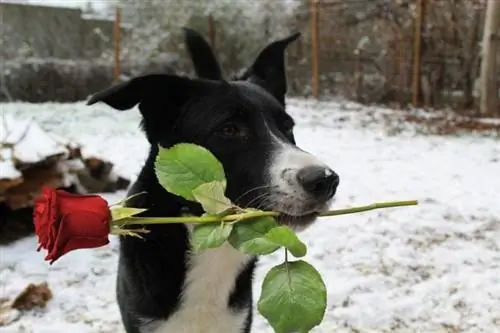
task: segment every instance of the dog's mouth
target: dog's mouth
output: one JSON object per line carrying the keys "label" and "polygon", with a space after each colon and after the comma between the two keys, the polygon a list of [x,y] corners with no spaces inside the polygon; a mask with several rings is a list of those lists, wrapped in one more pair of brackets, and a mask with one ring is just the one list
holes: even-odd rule
{"label": "dog's mouth", "polygon": [[259,200],[250,200],[250,204],[247,202],[240,202],[237,204],[241,207],[250,207],[267,211],[272,211],[279,214],[275,218],[280,225],[285,225],[295,229],[303,230],[315,222],[319,215],[325,212],[330,208],[334,201],[334,198],[321,202],[307,198],[300,198],[296,196],[293,197],[285,194],[279,193],[281,195],[274,195],[258,196]]}
{"label": "dog's mouth", "polygon": [[319,213],[317,212],[312,212],[314,213],[310,213],[303,215],[291,215],[284,213],[280,213],[280,214],[277,218],[278,223],[286,225],[292,225],[290,226],[298,225],[302,225],[311,223],[318,217]]}
{"label": "dog's mouth", "polygon": [[279,224],[288,226],[294,229],[303,229],[307,227],[313,223],[322,212],[314,211],[307,213],[298,215],[294,215],[286,213],[281,213],[276,219]]}
{"label": "dog's mouth", "polygon": [[318,217],[322,213],[328,210],[333,200],[332,200],[314,209],[308,209],[302,212],[298,211],[290,212],[292,211],[285,211],[282,209],[276,209],[274,210],[280,214],[276,219],[279,224],[284,225],[291,227],[295,229],[304,229],[313,223]]}

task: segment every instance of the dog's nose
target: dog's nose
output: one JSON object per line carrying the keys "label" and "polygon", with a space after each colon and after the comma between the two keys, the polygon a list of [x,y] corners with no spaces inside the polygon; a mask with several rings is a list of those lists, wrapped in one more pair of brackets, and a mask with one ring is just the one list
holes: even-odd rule
{"label": "dog's nose", "polygon": [[326,200],[330,199],[335,193],[339,184],[339,176],[334,171],[329,168],[318,166],[309,166],[298,170],[297,177],[298,181],[303,188],[317,199]]}

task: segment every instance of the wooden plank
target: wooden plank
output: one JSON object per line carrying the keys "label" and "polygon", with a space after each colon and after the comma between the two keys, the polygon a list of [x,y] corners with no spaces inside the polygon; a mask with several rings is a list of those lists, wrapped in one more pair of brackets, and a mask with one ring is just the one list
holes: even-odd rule
{"label": "wooden plank", "polygon": [[424,23],[425,13],[425,0],[418,0],[417,7],[417,15],[415,27],[414,43],[413,50],[413,70],[412,93],[412,103],[414,107],[419,107],[420,91],[421,65],[422,39],[422,32]]}
{"label": "wooden plank", "polygon": [[311,10],[312,18],[311,23],[312,27],[311,37],[312,57],[311,61],[312,67],[312,93],[315,98],[319,98],[319,7],[319,0],[311,0]]}
{"label": "wooden plank", "polygon": [[116,81],[118,81],[121,75],[121,15],[121,8],[117,5],[115,14],[114,31],[114,76]]}

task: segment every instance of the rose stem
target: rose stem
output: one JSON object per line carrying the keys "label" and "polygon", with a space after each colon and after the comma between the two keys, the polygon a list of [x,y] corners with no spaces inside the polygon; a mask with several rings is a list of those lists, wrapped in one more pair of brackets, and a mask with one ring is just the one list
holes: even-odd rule
{"label": "rose stem", "polygon": [[[280,214],[276,212],[262,211],[255,211],[229,215],[223,217],[213,216],[198,217],[194,216],[170,217],[147,217],[143,218],[139,217],[131,217],[111,222],[112,225],[120,226],[129,225],[140,224],[144,225],[149,224],[189,223],[205,223],[225,221],[226,222],[233,222],[262,217],[279,216]],[[333,216],[357,213],[377,209],[397,207],[418,205],[418,201],[414,200],[408,201],[399,201],[375,203],[368,205],[355,207],[344,209],[332,210],[321,214],[318,216]]]}

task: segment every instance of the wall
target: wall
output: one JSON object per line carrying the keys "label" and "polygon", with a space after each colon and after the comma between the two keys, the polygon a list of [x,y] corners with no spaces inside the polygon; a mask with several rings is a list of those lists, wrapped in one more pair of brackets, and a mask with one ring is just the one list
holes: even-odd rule
{"label": "wall", "polygon": [[4,59],[11,59],[18,56],[47,58],[76,59],[94,57],[113,48],[113,21],[106,20],[88,19],[83,18],[81,9],[50,7],[31,5],[0,3],[0,57]]}

